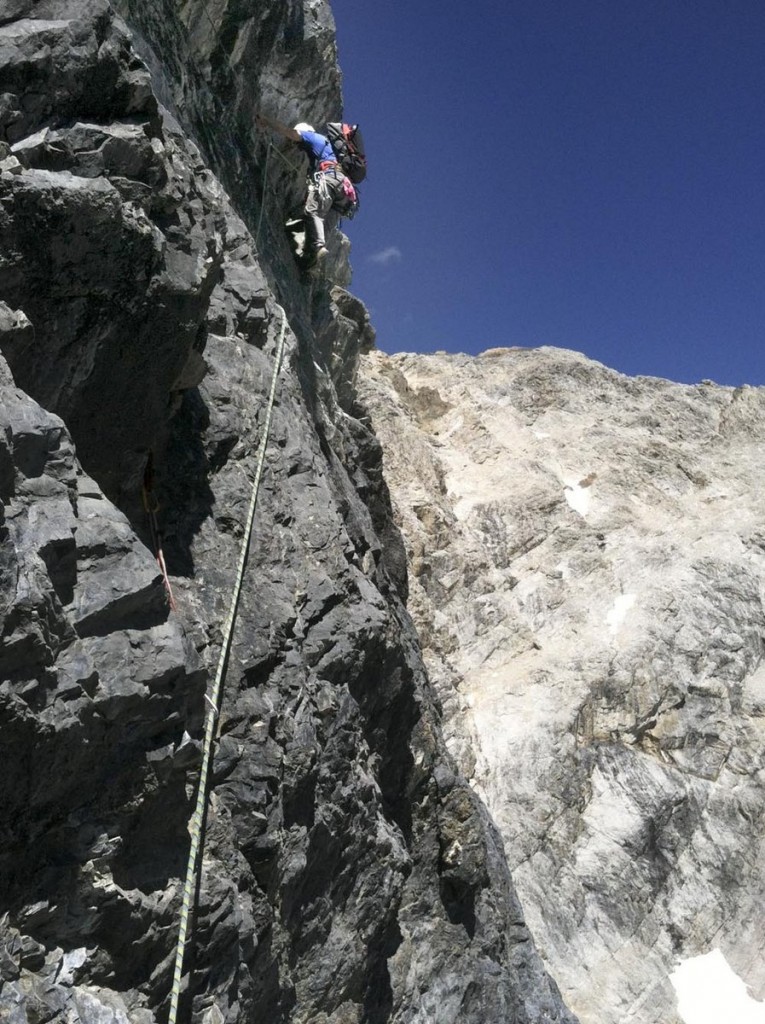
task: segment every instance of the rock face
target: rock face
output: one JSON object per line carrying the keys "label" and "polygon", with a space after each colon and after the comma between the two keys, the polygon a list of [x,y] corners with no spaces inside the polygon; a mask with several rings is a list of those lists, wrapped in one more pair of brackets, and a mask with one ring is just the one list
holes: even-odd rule
{"label": "rock face", "polygon": [[496,819],[530,928],[569,1006],[588,1024],[674,1024],[679,1020],[669,974],[680,960],[718,948],[759,999],[765,991],[765,926],[761,912],[765,890],[765,761],[765,672],[763,668],[765,548],[765,473],[761,456],[765,430],[765,389],[678,385],[650,378],[629,379],[572,352],[541,350],[492,350],[479,357],[366,355],[361,393],[384,448],[385,471],[411,566],[409,606],[423,641],[427,667],[441,697],[448,745]]}
{"label": "rock face", "polygon": [[[347,241],[333,230],[330,278],[301,279],[281,228],[303,178],[251,130],[251,112],[262,105],[281,118],[337,116],[341,108],[331,12],[323,2],[120,3],[118,12],[104,0],[6,0],[0,13],[0,724],[4,756],[0,808],[0,1019],[15,1024],[152,1024],[166,1020],[206,701],[205,692],[220,651],[273,368],[275,341],[286,316],[287,351],[219,722],[202,876],[181,1004],[182,1020],[218,1024],[260,1020],[344,1024],[396,1022],[574,1024],[530,941],[496,829],[445,748],[438,711],[406,607],[407,567],[381,472],[381,451],[354,390],[358,353],[374,340],[365,309],[348,292]],[[157,513],[177,608],[169,611],[143,502]]]}

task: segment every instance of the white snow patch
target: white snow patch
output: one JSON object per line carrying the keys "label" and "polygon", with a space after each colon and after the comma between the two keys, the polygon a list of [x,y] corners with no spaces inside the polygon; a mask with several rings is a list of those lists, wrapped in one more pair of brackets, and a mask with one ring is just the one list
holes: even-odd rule
{"label": "white snow patch", "polygon": [[438,439],[442,444],[447,441],[464,426],[464,417],[459,413],[457,416],[447,421],[447,428],[439,432]]}
{"label": "white snow patch", "polygon": [[606,616],[607,624],[614,635],[626,617],[627,613],[635,603],[636,599],[636,594],[623,594],[616,598],[613,606]]}
{"label": "white snow patch", "polygon": [[591,493],[589,489],[581,487],[577,482],[573,484],[566,484],[564,488],[564,494],[567,502],[572,509],[584,518],[588,513],[591,501]]}
{"label": "white snow patch", "polygon": [[478,499],[471,497],[463,497],[453,504],[452,511],[456,519],[461,522],[467,520],[470,516],[475,506],[479,503]]}
{"label": "white snow patch", "polygon": [[670,976],[677,995],[678,1011],[685,1024],[720,1024],[725,1021],[734,1024],[765,1024],[765,1003],[754,1000],[749,994],[745,982],[736,975],[719,949],[714,949],[710,953],[689,959],[680,964]]}

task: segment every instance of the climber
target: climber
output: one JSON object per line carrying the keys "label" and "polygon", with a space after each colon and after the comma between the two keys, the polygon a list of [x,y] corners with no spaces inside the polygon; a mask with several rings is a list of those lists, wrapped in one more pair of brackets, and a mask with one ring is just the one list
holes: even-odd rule
{"label": "climber", "polygon": [[310,161],[306,197],[304,206],[306,241],[304,255],[310,264],[319,263],[325,259],[327,254],[324,219],[332,208],[347,217],[358,204],[354,186],[342,170],[329,139],[315,130],[311,125],[302,122],[290,128],[260,113],[255,119],[259,126],[269,129],[298,144]]}

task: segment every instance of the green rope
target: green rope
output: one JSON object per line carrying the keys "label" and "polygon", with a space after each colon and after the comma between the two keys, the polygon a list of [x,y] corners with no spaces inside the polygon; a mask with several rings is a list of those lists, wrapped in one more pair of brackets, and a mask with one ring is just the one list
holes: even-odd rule
{"label": "green rope", "polygon": [[214,32],[217,35],[219,28],[214,22],[206,3],[205,0],[200,0],[201,3],[210,24]]}
{"label": "green rope", "polygon": [[176,1024],[181,988],[183,966],[200,867],[200,856],[203,848],[209,777],[222,694],[222,688],[246,566],[260,483],[264,465],[277,384],[283,356],[287,319],[285,312],[282,308],[282,325],[276,353],[269,397],[260,443],[250,505],[241,548],[236,580],[228,616],[223,631],[223,642],[211,694],[205,696],[208,704],[202,763],[194,812],[189,824],[191,841],[183,895],[168,1024]]}
{"label": "green rope", "polygon": [[300,169],[298,165],[289,160],[278,148],[271,143],[271,146],[274,151],[292,172],[299,172]]}
{"label": "green rope", "polygon": [[259,252],[259,241],[262,222],[265,209],[269,159],[270,153],[273,148],[273,144],[269,141],[266,154],[264,165],[263,181],[261,195],[261,204],[255,236],[255,248]]}

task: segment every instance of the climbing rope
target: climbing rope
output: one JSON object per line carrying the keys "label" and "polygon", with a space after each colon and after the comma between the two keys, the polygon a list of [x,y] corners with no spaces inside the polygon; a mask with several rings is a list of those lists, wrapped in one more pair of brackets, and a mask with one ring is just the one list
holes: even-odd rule
{"label": "climbing rope", "polygon": [[296,173],[300,172],[299,166],[290,160],[271,142],[271,147],[284,163],[292,172]]}
{"label": "climbing rope", "polygon": [[298,172],[299,168],[285,157],[270,139],[267,146],[261,190],[260,207],[260,211],[254,237],[256,250],[259,251],[260,236],[263,219],[265,211],[265,202],[267,191],[269,168],[269,159],[272,152],[276,153],[291,170]]}
{"label": "climbing rope", "polygon": [[[272,142],[269,142],[269,148],[274,150],[280,158],[292,172],[297,173],[300,171],[300,167],[295,163],[291,161],[279,150],[274,146]],[[216,23],[211,14],[208,6],[205,0],[200,0],[202,9],[216,36],[220,29],[220,25]],[[225,62],[235,81],[239,78],[239,86],[244,84],[231,63],[230,59],[227,58]],[[198,63],[191,52],[189,47],[189,55],[199,74],[202,73]],[[231,139],[231,130],[224,120],[222,126]],[[186,25],[186,30],[188,34],[190,26]],[[228,107],[224,113],[229,112]]]}
{"label": "climbing rope", "polygon": [[273,143],[269,141],[264,164],[263,181],[262,186],[260,211],[255,236],[255,247],[259,252],[259,243],[261,227],[265,208],[265,204],[267,185],[269,161],[270,152],[274,148]]}
{"label": "climbing rope", "polygon": [[243,536],[237,573],[228,616],[224,625],[222,645],[211,694],[205,696],[208,703],[202,761],[195,809],[189,824],[191,842],[184,887],[168,1024],[176,1024],[181,988],[183,967],[189,931],[189,923],[193,908],[200,868],[200,856],[203,848],[208,790],[208,780],[216,735],[224,679],[247,560],[258,495],[269,437],[277,384],[283,356],[287,319],[284,309],[280,307],[282,315],[281,331],[277,345],[270,391],[262,430],[248,515]]}
{"label": "climbing rope", "polygon": [[142,484],[142,497],[144,507],[149,523],[152,548],[157,562],[163,577],[163,581],[169,605],[173,612],[177,610],[164,557],[162,543],[162,536],[159,526],[157,514],[159,510],[159,504],[153,493],[154,471],[153,452],[149,451]]}
{"label": "climbing rope", "polygon": [[217,36],[220,26],[215,24],[211,15],[208,7],[205,0],[201,0],[202,6],[214,32]]}

